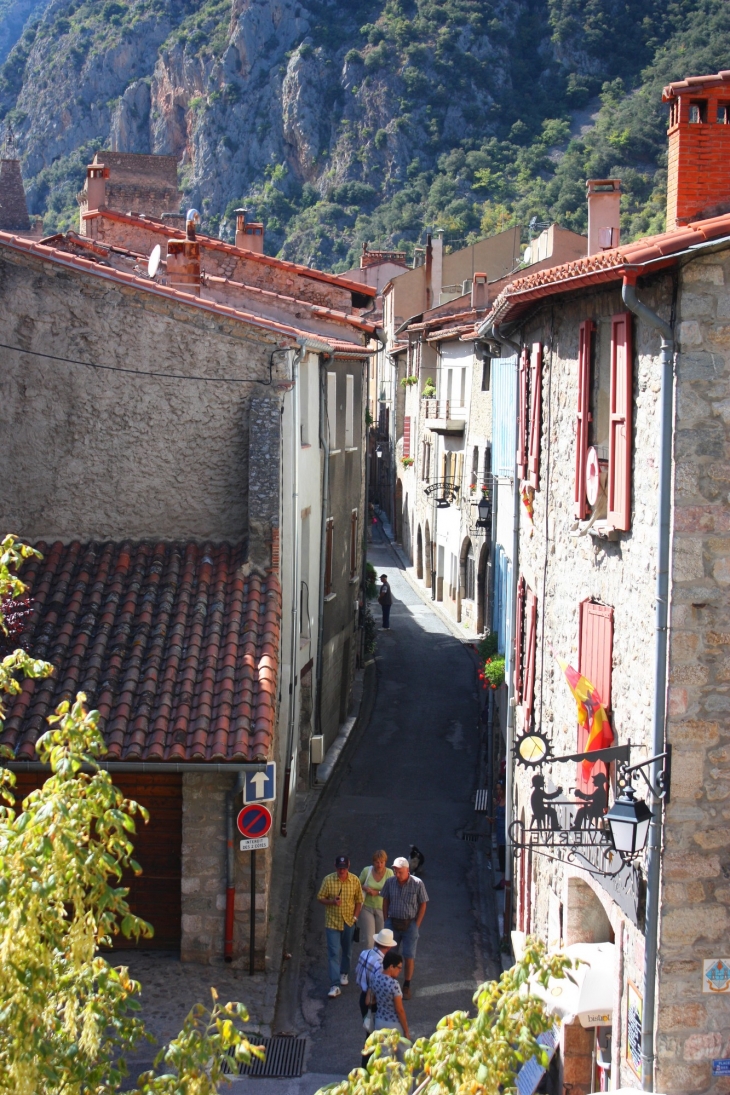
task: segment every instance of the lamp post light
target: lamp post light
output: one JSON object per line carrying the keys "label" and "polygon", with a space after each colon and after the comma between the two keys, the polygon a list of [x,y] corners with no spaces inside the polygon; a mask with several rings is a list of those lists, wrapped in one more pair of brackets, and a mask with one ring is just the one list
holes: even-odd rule
{"label": "lamp post light", "polygon": [[491,505],[490,501],[484,493],[482,496],[477,505],[478,515],[477,527],[484,528],[489,526],[491,519]]}
{"label": "lamp post light", "polygon": [[638,856],[645,848],[650,822],[654,815],[645,802],[635,798],[633,788],[629,786],[616,800],[605,816],[605,821],[609,828],[615,849],[624,860],[630,860]]}

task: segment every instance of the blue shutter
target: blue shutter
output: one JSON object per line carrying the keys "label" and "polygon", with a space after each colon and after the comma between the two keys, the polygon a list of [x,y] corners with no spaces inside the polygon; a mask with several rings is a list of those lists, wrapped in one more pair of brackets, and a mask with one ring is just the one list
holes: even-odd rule
{"label": "blue shutter", "polygon": [[515,464],[517,415],[516,400],[516,380],[517,358],[514,356],[510,358],[494,359],[491,366],[492,370],[492,470],[494,475],[501,477],[513,477]]}

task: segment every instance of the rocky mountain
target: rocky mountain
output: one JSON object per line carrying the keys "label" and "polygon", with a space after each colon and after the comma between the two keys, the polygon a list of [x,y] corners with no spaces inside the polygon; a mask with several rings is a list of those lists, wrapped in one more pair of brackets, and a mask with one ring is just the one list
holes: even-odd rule
{"label": "rocky mountain", "polygon": [[556,218],[572,227],[583,227],[586,174],[618,173],[626,180],[625,219],[629,233],[661,226],[664,122],[658,94],[663,80],[728,67],[730,15],[723,0],[453,0],[119,0],[0,0],[0,117],[12,123],[21,155],[31,211],[43,214],[48,230],[75,222],[84,166],[97,148],[176,154],[186,200],[201,210],[207,230],[230,236],[233,208],[245,203],[267,224],[267,250],[341,270],[352,263],[363,238],[378,246],[414,246],[427,225],[440,225],[453,245],[508,223]]}

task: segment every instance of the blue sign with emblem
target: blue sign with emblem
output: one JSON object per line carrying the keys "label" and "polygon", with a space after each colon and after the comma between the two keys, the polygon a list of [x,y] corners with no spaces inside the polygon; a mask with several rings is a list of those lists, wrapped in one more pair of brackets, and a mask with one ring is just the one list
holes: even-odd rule
{"label": "blue sign with emblem", "polygon": [[723,1059],[712,1059],[712,1076],[730,1076],[730,1058]]}
{"label": "blue sign with emblem", "polygon": [[243,804],[250,804],[270,801],[274,801],[276,797],[276,762],[267,762],[266,771],[251,772],[245,771],[245,779],[243,791]]}

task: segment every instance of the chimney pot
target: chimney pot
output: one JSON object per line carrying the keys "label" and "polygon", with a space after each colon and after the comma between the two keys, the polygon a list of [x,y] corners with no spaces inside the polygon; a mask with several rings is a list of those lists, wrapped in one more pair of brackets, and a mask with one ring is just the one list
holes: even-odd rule
{"label": "chimney pot", "polygon": [[488,304],[488,282],[486,273],[475,273],[473,277],[471,289],[471,305],[472,309],[480,310],[486,308]]}
{"label": "chimney pot", "polygon": [[621,183],[619,179],[591,179],[587,181],[588,219],[588,256],[619,246],[620,237],[620,211]]}
{"label": "chimney pot", "polygon": [[237,221],[235,243],[236,247],[263,254],[264,250],[264,226],[262,222],[247,221],[248,210],[244,208],[236,209]]}

